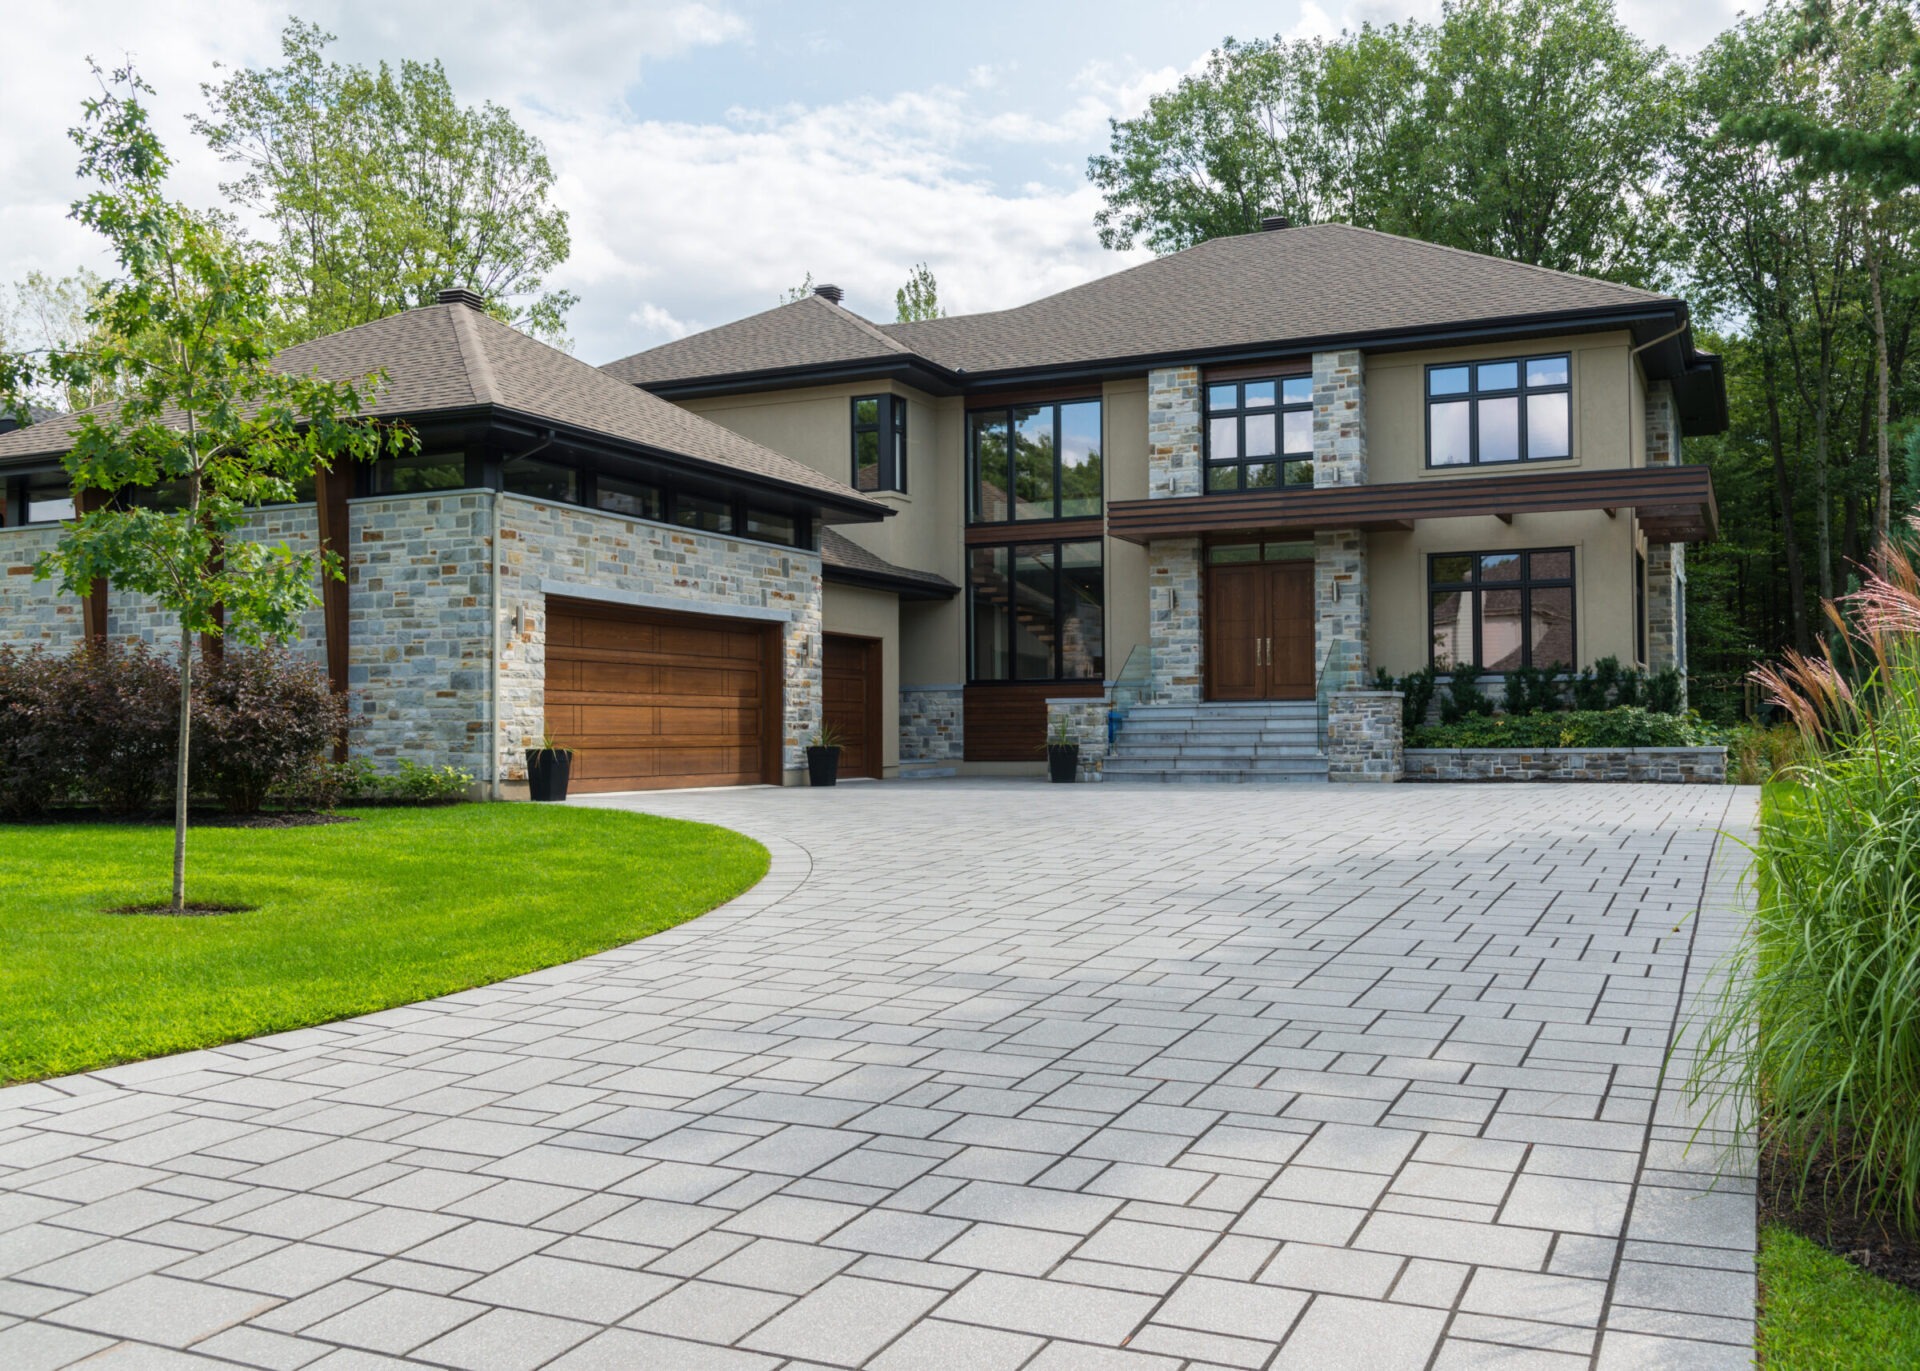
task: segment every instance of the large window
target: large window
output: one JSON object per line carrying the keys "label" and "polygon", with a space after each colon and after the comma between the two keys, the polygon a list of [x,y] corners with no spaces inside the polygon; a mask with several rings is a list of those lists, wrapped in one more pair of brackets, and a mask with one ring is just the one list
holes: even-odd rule
{"label": "large window", "polygon": [[459,453],[414,453],[381,461],[375,466],[377,494],[406,494],[437,490],[459,489],[467,486],[467,466],[465,456]]}
{"label": "large window", "polygon": [[888,394],[853,398],[852,403],[852,444],[853,486],[860,491],[906,491],[907,423],[907,403],[904,398]]}
{"label": "large window", "polygon": [[1101,542],[1095,540],[972,548],[969,555],[970,679],[977,681],[1100,680],[1104,670],[1104,596]]}
{"label": "large window", "polygon": [[1513,552],[1436,554],[1429,557],[1430,654],[1433,667],[1444,672],[1457,665],[1476,665],[1489,672],[1502,672],[1523,666],[1570,666],[1575,660],[1573,553],[1570,548]]}
{"label": "large window", "polygon": [[1098,399],[973,412],[968,415],[970,518],[975,524],[1096,517],[1102,513],[1101,407]]}
{"label": "large window", "polygon": [[1562,459],[1570,458],[1570,358],[1566,353],[1546,356],[1465,364],[1435,365],[1427,367],[1427,463],[1433,467]]}
{"label": "large window", "polygon": [[1209,493],[1272,489],[1281,486],[1311,486],[1313,482],[1312,431],[1312,377],[1300,376],[1207,384],[1206,391],[1206,488]]}

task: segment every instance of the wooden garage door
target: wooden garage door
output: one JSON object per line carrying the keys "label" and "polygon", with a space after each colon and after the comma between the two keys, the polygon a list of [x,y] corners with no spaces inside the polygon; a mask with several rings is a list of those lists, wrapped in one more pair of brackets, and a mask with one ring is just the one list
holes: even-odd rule
{"label": "wooden garage door", "polygon": [[838,731],[843,749],[840,764],[841,775],[880,778],[883,772],[880,726],[880,641],[828,633],[824,638],[823,688],[825,720]]}
{"label": "wooden garage door", "polygon": [[550,599],[547,617],[545,721],[550,734],[576,751],[570,783],[575,791],[594,792],[762,782],[770,779],[778,757],[779,708],[772,625]]}

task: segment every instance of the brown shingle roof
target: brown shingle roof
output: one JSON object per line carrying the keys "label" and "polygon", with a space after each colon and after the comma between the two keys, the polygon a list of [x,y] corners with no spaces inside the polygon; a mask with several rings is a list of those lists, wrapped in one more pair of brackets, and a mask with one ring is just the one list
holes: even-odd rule
{"label": "brown shingle roof", "polygon": [[849,312],[824,304],[803,311],[806,301],[668,344],[609,365],[610,373],[640,385],[832,362],[917,356],[949,372],[979,374],[1390,333],[1411,333],[1503,319],[1678,305],[1678,301],[1648,291],[1346,225],[1322,224],[1211,240],[1010,310],[870,327],[891,349],[853,330]]}
{"label": "brown shingle roof", "polygon": [[[935,573],[904,567],[886,560],[830,528],[821,528],[820,533],[820,552],[824,570],[829,579],[883,583],[891,582],[899,590],[931,597],[946,598],[958,593],[958,587],[946,578]],[[846,574],[840,577],[833,576],[836,571]]]}
{"label": "brown shingle roof", "polygon": [[[846,508],[866,508],[879,518],[886,509],[827,475],[636,388],[462,304],[439,304],[403,312],[289,348],[275,359],[279,370],[348,381],[382,369],[387,377],[376,393],[373,414],[414,418],[488,408],[613,438],[669,455],[817,493]],[[0,436],[0,460],[61,454],[69,444],[73,416],[58,416]]]}

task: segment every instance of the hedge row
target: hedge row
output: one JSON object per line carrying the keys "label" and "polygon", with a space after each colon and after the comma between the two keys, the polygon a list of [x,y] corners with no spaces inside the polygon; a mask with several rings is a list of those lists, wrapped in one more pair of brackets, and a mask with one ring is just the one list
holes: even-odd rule
{"label": "hedge row", "polygon": [[1409,731],[1406,746],[1422,748],[1560,748],[1712,746],[1725,742],[1722,730],[1691,717],[1652,712],[1640,707],[1619,707],[1601,710],[1472,717],[1455,722],[1420,726]]}

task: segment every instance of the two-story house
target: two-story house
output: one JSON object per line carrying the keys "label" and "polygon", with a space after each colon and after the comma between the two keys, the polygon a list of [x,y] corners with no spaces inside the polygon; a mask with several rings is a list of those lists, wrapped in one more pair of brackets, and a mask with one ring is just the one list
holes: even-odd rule
{"label": "two-story house", "polygon": [[[803,748],[825,721],[845,737],[844,775],[1031,772],[1040,768],[1048,701],[1115,699],[1196,719],[1221,710],[1312,753],[1314,701],[1383,669],[1581,665],[1609,655],[1652,668],[1684,664],[1682,543],[1712,535],[1716,515],[1707,471],[1680,464],[1680,438],[1725,427],[1719,360],[1693,349],[1685,303],[1671,297],[1340,225],[1272,224],[1264,232],[1202,244],[1013,310],[881,326],[845,310],[835,289],[595,369],[490,320],[467,293],[287,350],[278,365],[341,379],[385,372],[375,408],[420,433],[418,455],[324,476],[305,500],[259,511],[246,535],[337,552],[347,580],[323,582],[303,638],[367,718],[355,745],[368,756],[465,766],[491,794],[524,794],[523,751],[545,732],[580,749],[575,782],[593,790],[800,780]],[[135,596],[101,585],[84,604],[27,573],[75,509],[59,461],[70,426],[55,416],[0,437],[0,643],[63,649],[92,636],[164,638],[166,621]],[[1231,747],[1215,774],[1261,772],[1260,749]]]}

